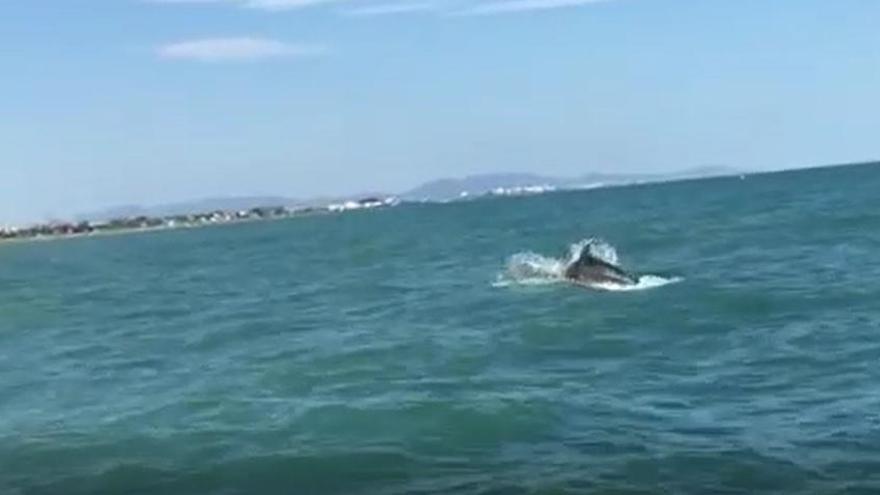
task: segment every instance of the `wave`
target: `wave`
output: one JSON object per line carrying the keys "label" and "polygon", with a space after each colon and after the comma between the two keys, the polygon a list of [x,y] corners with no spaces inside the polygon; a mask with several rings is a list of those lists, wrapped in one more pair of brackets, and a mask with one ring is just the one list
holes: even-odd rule
{"label": "wave", "polygon": [[[499,287],[545,285],[563,283],[571,283],[564,275],[567,267],[580,258],[584,249],[589,249],[589,254],[599,259],[615,266],[619,265],[619,256],[614,246],[600,239],[594,238],[588,238],[570,245],[568,256],[564,258],[556,258],[544,256],[533,252],[523,252],[515,254],[508,259],[504,272],[499,274],[492,286]],[[636,291],[656,288],[682,281],[681,277],[664,277],[657,275],[645,274],[638,277],[638,283],[631,285],[624,285],[612,283],[596,283],[584,284],[591,288],[610,291]]]}

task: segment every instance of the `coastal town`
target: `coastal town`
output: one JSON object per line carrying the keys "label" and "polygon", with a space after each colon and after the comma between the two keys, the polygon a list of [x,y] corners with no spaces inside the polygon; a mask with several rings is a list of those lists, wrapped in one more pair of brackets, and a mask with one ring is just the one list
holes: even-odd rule
{"label": "coastal town", "polygon": [[[39,240],[119,233],[188,228],[256,221],[288,218],[308,215],[340,213],[349,211],[392,207],[401,203],[401,199],[395,196],[372,196],[356,200],[349,200],[330,204],[293,207],[289,206],[267,206],[236,210],[222,210],[161,216],[138,215],[102,220],[60,221],[50,222],[21,227],[0,225],[0,242],[20,240]],[[456,201],[495,197],[524,196],[556,192],[558,188],[548,184],[522,185],[472,190],[461,190],[449,200]]]}
{"label": "coastal town", "polygon": [[324,213],[339,213],[348,211],[392,207],[400,203],[397,197],[372,197],[321,206],[295,207],[280,206],[260,207],[235,211],[216,211],[155,217],[149,216],[137,216],[98,221],[58,222],[39,224],[24,227],[0,226],[0,242],[19,240],[35,240],[117,233],[167,229],[189,228],[243,222],[278,219]]}

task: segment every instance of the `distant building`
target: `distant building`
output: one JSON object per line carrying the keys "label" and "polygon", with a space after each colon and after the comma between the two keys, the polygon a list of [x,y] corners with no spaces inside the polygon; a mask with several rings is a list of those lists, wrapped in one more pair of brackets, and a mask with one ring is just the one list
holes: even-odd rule
{"label": "distant building", "polygon": [[399,199],[395,197],[380,198],[374,197],[368,197],[355,201],[356,200],[351,200],[341,203],[331,204],[327,206],[327,210],[334,212],[339,212],[351,210],[369,209],[399,205]]}

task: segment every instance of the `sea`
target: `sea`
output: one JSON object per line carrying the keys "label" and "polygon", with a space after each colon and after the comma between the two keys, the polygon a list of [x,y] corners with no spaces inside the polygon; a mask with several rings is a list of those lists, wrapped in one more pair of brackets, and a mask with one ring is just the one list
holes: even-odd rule
{"label": "sea", "polygon": [[[148,494],[270,495],[275,494],[880,494],[880,165],[871,164],[434,204],[405,204],[392,208],[193,229],[0,245],[0,493],[5,495]],[[605,257],[642,276],[636,287],[578,286],[565,282],[560,270],[590,239]]]}

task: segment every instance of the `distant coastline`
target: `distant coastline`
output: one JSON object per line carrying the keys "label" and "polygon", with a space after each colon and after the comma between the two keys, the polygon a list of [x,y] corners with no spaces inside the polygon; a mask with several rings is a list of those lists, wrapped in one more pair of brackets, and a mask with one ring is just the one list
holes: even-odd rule
{"label": "distant coastline", "polygon": [[[749,176],[848,166],[880,165],[880,162],[860,162],[848,164],[828,165],[796,169],[786,169],[748,172],[725,167],[706,167],[665,174],[590,174],[575,178],[558,178],[528,174],[499,173],[442,179],[425,183],[416,188],[398,195],[380,194],[361,195],[358,200],[329,198],[298,201],[281,197],[239,197],[217,198],[151,208],[125,207],[81,216],[82,220],[48,222],[22,227],[0,227],[0,245],[18,242],[40,241],[194,228],[298,217],[395,206],[403,202],[414,203],[442,203],[477,200],[484,198],[539,195],[539,194],[728,177],[745,178]],[[258,203],[274,202],[276,206],[249,206]],[[191,213],[187,211],[211,206],[200,213]]]}
{"label": "distant coastline", "polygon": [[[722,167],[706,167],[666,174],[593,174],[572,178],[549,177],[532,174],[502,173],[469,176],[428,182],[399,195],[372,194],[363,196],[357,200],[314,200],[302,202],[280,197],[262,198],[224,198],[152,208],[130,207],[93,213],[80,220],[48,222],[24,227],[0,227],[0,243],[50,240],[192,228],[296,217],[324,213],[332,213],[394,206],[403,201],[416,203],[429,202],[442,203],[493,197],[526,196],[557,192],[724,176],[738,174],[735,170]],[[271,203],[275,206],[244,206],[255,202]]]}
{"label": "distant coastline", "polygon": [[394,197],[371,197],[358,200],[331,204],[321,207],[308,207],[294,208],[282,206],[258,207],[245,210],[231,211],[220,210],[208,212],[155,217],[151,216],[122,217],[104,221],[59,222],[40,224],[20,228],[14,227],[0,228],[0,243],[42,241],[146,232],[195,228],[271,220],[348,211],[389,207],[399,204],[399,200]]}

